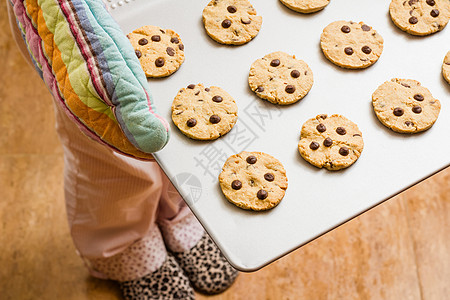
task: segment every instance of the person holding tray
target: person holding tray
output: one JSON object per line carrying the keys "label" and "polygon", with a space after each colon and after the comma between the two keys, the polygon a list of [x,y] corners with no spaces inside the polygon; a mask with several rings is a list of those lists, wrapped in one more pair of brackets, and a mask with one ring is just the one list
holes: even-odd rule
{"label": "person holding tray", "polygon": [[156,111],[149,92],[146,79],[131,45],[100,0],[48,1],[32,1],[6,0],[12,32],[21,52],[43,79],[53,96],[55,104],[56,129],[64,150],[64,185],[67,216],[73,241],[91,274],[96,277],[118,281],[126,299],[194,299],[194,289],[210,294],[222,292],[232,284],[238,273],[226,260],[202,227],[151,155],[165,146],[169,137],[168,124]]}

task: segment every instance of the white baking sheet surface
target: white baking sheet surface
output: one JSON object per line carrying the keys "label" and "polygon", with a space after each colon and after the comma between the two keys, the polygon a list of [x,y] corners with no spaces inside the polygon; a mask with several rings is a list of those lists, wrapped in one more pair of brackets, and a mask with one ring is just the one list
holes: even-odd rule
{"label": "white baking sheet surface", "polygon": [[[148,81],[159,111],[171,123],[171,104],[179,89],[193,83],[222,87],[234,97],[239,108],[237,125],[227,135],[213,142],[199,142],[187,138],[172,124],[171,139],[167,146],[155,155],[157,160],[195,214],[232,264],[242,271],[254,271],[312,240],[429,176],[450,165],[450,98],[450,86],[442,79],[441,68],[443,59],[450,46],[450,27],[428,37],[414,37],[403,32],[393,25],[388,12],[389,0],[333,0],[323,11],[309,15],[296,13],[286,8],[277,0],[252,0],[252,4],[264,19],[260,34],[250,43],[240,46],[226,46],[216,43],[206,35],[202,22],[202,10],[210,0],[137,0],[109,1],[112,13],[126,34],[143,25],[154,25],[172,29],[179,33],[185,46],[186,60],[180,69],[169,78]],[[240,209],[227,202],[221,192],[217,179],[226,158],[243,150],[265,152],[278,158],[286,168],[289,184],[285,197],[277,207],[267,212],[253,212]],[[365,147],[361,157],[354,165],[344,171],[332,172],[311,166],[300,157],[297,148],[301,126],[307,119],[323,114],[341,114],[358,124],[363,134]],[[439,119],[431,129],[421,134],[405,135],[395,133],[380,124],[372,110],[371,95],[380,84],[395,77],[419,80],[443,104]],[[247,79],[250,66],[253,61],[273,51],[282,51],[292,54],[308,63],[314,74],[314,85],[309,94],[298,103],[284,107],[273,105],[255,96],[248,86]],[[335,66],[324,57],[319,46],[320,34],[325,26],[336,20],[362,21],[371,26],[384,37],[384,52],[376,64],[364,70],[346,70]]]}

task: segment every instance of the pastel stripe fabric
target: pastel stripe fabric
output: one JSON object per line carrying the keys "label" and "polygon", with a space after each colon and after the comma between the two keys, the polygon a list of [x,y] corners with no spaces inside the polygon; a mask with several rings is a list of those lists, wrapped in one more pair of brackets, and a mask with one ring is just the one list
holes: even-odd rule
{"label": "pastel stripe fabric", "polygon": [[68,115],[87,136],[126,155],[145,160],[153,159],[151,153],[157,152],[165,146],[169,138],[169,127],[166,121],[157,113],[147,83],[145,75],[130,43],[119,27],[109,14],[101,0],[10,0],[20,28],[35,66],[56,100]]}

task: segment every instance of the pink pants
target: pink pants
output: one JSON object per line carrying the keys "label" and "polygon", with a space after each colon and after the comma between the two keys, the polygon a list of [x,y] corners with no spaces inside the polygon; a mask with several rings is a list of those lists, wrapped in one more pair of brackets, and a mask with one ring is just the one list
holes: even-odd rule
{"label": "pink pants", "polygon": [[76,247],[84,257],[91,258],[110,257],[124,250],[136,241],[145,237],[150,233],[157,220],[171,219],[175,217],[185,205],[184,202],[156,162],[143,162],[114,152],[108,148],[86,137],[58,106],[56,106],[56,121],[57,131],[63,145],[65,156],[64,184],[67,213],[72,236]]}

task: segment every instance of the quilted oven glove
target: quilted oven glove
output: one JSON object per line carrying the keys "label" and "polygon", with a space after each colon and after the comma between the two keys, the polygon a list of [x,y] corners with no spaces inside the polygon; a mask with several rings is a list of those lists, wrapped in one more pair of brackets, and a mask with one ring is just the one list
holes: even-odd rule
{"label": "quilted oven glove", "polygon": [[117,24],[112,18],[101,0],[10,0],[17,22],[36,68],[48,87],[56,101],[61,105],[67,114],[87,136],[123,154],[148,161],[153,158],[151,154],[163,148],[169,140],[169,127],[166,121],[157,114],[147,83],[145,75],[130,43]]}

